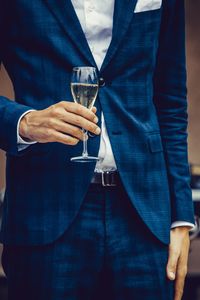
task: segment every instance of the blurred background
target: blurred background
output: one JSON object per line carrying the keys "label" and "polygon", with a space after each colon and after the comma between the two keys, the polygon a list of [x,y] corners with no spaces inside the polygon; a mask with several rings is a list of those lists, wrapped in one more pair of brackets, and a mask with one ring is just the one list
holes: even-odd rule
{"label": "blurred background", "polygon": [[[196,228],[191,234],[191,240],[192,238],[189,262],[189,269],[184,296],[184,300],[200,300],[200,235],[198,231],[199,227],[200,209],[200,0],[186,0],[186,26],[187,48],[187,58],[188,80],[188,91],[189,113],[189,159],[191,166],[192,180],[191,184],[193,191],[193,198],[195,207],[196,221]],[[4,68],[2,66],[0,73],[0,95],[4,95],[14,100],[14,95],[11,82]],[[0,150],[0,215],[1,213],[1,194],[6,185],[5,180],[5,153]],[[3,273],[3,271],[0,264],[0,300],[6,300],[7,298],[6,279]],[[1,255],[2,247],[0,244],[0,257]]]}

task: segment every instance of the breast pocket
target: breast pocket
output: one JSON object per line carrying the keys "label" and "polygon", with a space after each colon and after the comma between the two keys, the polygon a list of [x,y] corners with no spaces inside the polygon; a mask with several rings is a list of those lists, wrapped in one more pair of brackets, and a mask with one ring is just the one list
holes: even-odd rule
{"label": "breast pocket", "polygon": [[157,10],[161,8],[162,4],[162,0],[138,0],[135,8],[134,12],[137,13],[148,11]]}

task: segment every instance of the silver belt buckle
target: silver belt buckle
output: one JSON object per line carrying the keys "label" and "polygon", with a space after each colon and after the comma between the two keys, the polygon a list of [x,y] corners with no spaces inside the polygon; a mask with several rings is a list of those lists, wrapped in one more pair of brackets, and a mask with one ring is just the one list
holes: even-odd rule
{"label": "silver belt buckle", "polygon": [[[106,186],[110,187],[118,185],[117,184],[110,182],[109,183],[109,178],[108,177],[110,172],[103,172],[101,173],[102,175],[102,186],[106,187]],[[107,174],[107,178],[106,176]]]}

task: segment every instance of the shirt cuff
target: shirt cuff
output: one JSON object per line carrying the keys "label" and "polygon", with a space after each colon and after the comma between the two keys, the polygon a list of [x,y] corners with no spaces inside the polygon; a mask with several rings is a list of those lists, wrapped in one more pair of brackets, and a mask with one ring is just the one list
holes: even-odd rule
{"label": "shirt cuff", "polygon": [[37,143],[36,141],[26,141],[20,136],[19,131],[19,127],[21,119],[28,113],[32,111],[36,111],[34,110],[29,110],[27,111],[21,115],[18,121],[17,126],[17,138],[18,150],[21,151],[25,149],[31,145]]}
{"label": "shirt cuff", "polygon": [[191,228],[189,229],[192,229],[196,226],[192,223],[183,221],[176,221],[171,224],[171,229],[178,227],[180,227],[187,226]]}

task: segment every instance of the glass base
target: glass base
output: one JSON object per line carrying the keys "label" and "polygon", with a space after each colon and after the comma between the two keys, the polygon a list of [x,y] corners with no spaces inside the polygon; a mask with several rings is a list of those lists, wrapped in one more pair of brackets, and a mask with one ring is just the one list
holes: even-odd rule
{"label": "glass base", "polygon": [[83,162],[81,163],[90,162],[94,162],[99,160],[99,159],[98,157],[88,156],[77,156],[79,157],[75,157],[71,158],[71,161],[74,162]]}

